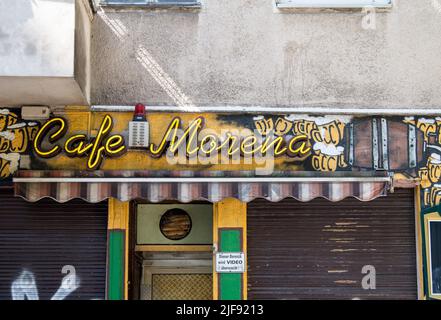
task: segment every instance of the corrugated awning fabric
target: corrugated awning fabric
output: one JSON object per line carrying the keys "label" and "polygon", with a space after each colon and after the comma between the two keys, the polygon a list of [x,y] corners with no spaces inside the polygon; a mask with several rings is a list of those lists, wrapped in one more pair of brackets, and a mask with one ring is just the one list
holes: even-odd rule
{"label": "corrugated awning fabric", "polygon": [[[215,203],[227,198],[236,198],[244,202],[249,202],[257,198],[262,198],[274,202],[290,197],[303,202],[309,201],[319,197],[335,202],[348,197],[354,197],[362,201],[369,201],[387,194],[389,184],[383,181],[377,182],[304,182],[204,182],[130,182],[130,177],[151,176],[162,177],[166,176],[181,177],[208,177],[219,176],[219,173],[171,172],[115,172],[100,175],[100,178],[119,177],[127,178],[127,182],[106,182],[102,179],[98,182],[14,182],[15,194],[31,202],[35,202],[43,198],[49,197],[59,202],[66,202],[76,197],[92,203],[100,202],[109,198],[115,198],[121,201],[140,199],[155,203],[167,200],[173,200],[185,203],[193,201],[207,201]],[[82,172],[56,171],[25,171],[18,172],[17,177],[36,178],[46,178],[55,177],[59,178],[82,177],[90,177],[90,174]],[[222,177],[228,176],[227,172],[223,172]],[[231,173],[236,177],[238,173]]]}

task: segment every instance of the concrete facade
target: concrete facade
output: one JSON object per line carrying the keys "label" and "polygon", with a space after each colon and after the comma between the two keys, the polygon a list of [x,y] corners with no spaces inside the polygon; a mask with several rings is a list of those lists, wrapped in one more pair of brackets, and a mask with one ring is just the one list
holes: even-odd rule
{"label": "concrete facade", "polygon": [[80,104],[88,104],[90,67],[90,20],[82,0],[1,0],[0,8],[0,105],[35,105]]}
{"label": "concrete facade", "polygon": [[272,106],[285,107],[310,106],[355,108],[441,109],[441,36],[441,0],[424,1],[396,0],[391,10],[371,15],[359,12],[327,12],[301,13],[276,9],[273,0],[203,0],[201,9],[194,10],[174,9],[163,10],[131,9],[120,10],[104,8],[96,15],[92,25],[92,72],[91,103],[103,105],[131,105],[137,102],[186,106],[213,105]]}

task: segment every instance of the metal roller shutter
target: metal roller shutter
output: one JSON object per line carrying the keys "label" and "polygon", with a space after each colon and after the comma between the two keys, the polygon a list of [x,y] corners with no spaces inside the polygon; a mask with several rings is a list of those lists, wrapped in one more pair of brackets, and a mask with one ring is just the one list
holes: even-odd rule
{"label": "metal roller shutter", "polygon": [[[248,204],[248,295],[250,299],[417,299],[416,258],[413,189],[401,189],[386,197],[382,197],[370,202],[360,202],[352,197],[336,203],[320,199],[305,203],[289,199],[276,203],[258,199]],[[373,265],[376,271],[376,290],[364,290],[361,283],[364,276],[361,268],[366,265]]]}
{"label": "metal roller shutter", "polygon": [[[13,191],[0,189],[0,300],[12,299],[11,289],[14,282],[18,293],[23,289],[28,292],[34,292],[29,284],[30,278],[34,277],[39,299],[51,299],[56,292],[60,289],[58,297],[67,299],[105,299],[107,222],[107,203],[93,204],[78,200],[74,200],[67,203],[61,204],[49,199],[45,199],[35,203],[29,203],[20,198],[13,197]],[[62,280],[69,275],[65,280],[72,279],[73,274],[71,267],[66,267],[63,274],[63,267],[71,265],[76,269],[74,273],[79,282],[78,288],[66,296],[64,289],[73,284],[68,282],[62,285]]]}

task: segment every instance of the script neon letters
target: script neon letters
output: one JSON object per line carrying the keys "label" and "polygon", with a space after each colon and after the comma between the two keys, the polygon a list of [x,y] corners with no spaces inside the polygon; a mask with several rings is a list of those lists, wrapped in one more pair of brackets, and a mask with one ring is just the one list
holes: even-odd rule
{"label": "script neon letters", "polygon": [[[216,134],[204,134],[200,132],[204,127],[204,117],[198,117],[189,124],[187,128],[182,129],[181,119],[176,116],[170,123],[158,144],[150,144],[145,151],[153,157],[160,157],[167,150],[175,154],[184,147],[187,156],[193,156],[201,153],[207,155],[220,151],[224,152],[229,156],[251,156],[272,152],[274,156],[286,155],[290,157],[303,157],[310,154],[311,148],[307,135],[296,135],[287,139],[281,136],[276,137],[262,136],[250,133],[244,137],[228,132],[221,137]],[[87,168],[91,170],[99,169],[104,158],[120,157],[127,149],[123,135],[117,134],[112,134],[113,121],[110,115],[106,115],[102,121],[95,137],[91,138],[84,134],[75,134],[69,137],[65,137],[68,127],[66,120],[60,117],[50,119],[38,131],[33,142],[34,152],[41,158],[52,158],[63,152],[70,158],[87,157]]]}
{"label": "script neon letters", "polygon": [[[66,120],[62,118],[54,118],[45,123],[37,133],[33,143],[34,149],[37,155],[43,158],[50,158],[54,157],[64,150],[67,156],[72,157],[88,157],[87,168],[91,170],[97,170],[105,157],[117,157],[123,154],[126,150],[124,138],[119,134],[110,135],[113,125],[112,118],[106,114],[98,130],[96,137],[89,139],[86,135],[82,134],[74,135],[66,140],[62,148],[57,142],[63,138],[67,130]],[[51,146],[46,149],[43,146],[46,138]]]}
{"label": "script neon letters", "polygon": [[175,117],[171,122],[161,140],[157,146],[152,144],[150,145],[149,152],[154,156],[161,156],[167,148],[174,154],[181,147],[185,147],[187,155],[191,156],[200,152],[204,154],[209,154],[216,151],[226,150],[227,156],[233,156],[239,153],[242,155],[255,155],[259,153],[265,154],[273,149],[274,156],[280,156],[285,154],[291,157],[303,157],[307,155],[311,152],[311,147],[308,142],[308,135],[298,135],[294,136],[288,140],[281,136],[274,138],[259,139],[256,135],[252,134],[244,137],[240,137],[228,132],[222,140],[219,136],[213,134],[209,134],[199,138],[199,132],[204,126],[204,118],[198,117],[179,135],[178,131],[181,127],[181,120]]}

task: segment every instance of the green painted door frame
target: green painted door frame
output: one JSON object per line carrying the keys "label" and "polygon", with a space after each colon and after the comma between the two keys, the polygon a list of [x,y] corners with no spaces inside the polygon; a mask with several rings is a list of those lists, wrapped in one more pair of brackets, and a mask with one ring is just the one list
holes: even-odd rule
{"label": "green painted door frame", "polygon": [[[219,300],[239,300],[243,299],[243,273],[219,273]],[[219,252],[242,252],[242,228],[220,228],[219,231]]]}
{"label": "green painted door frame", "polygon": [[107,300],[124,300],[124,290],[125,272],[124,268],[125,264],[125,230],[119,230],[115,229],[113,230],[109,230],[108,235],[108,257],[107,294]]}

